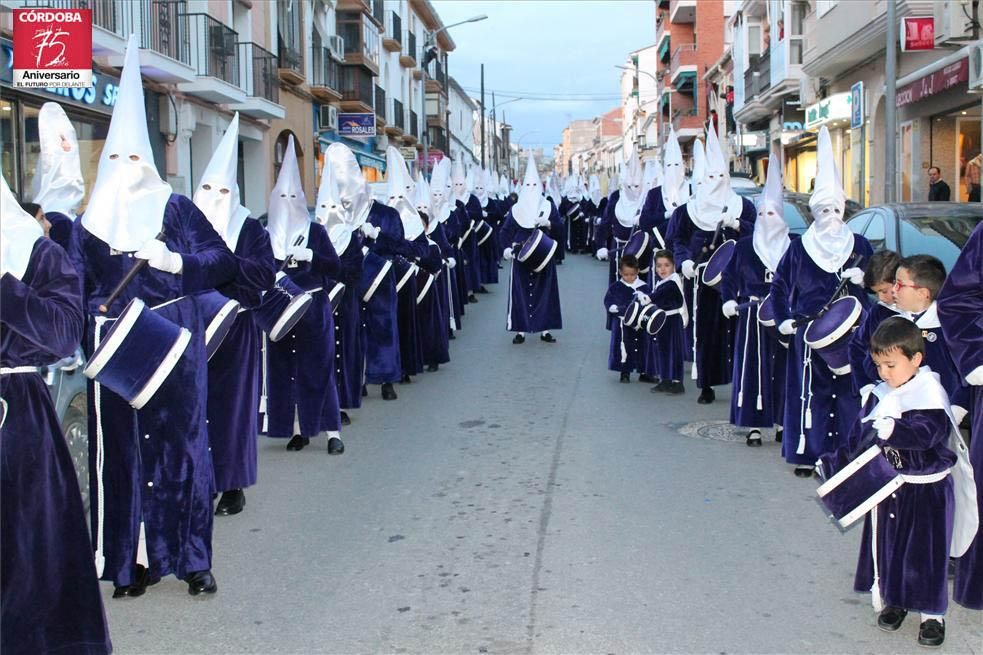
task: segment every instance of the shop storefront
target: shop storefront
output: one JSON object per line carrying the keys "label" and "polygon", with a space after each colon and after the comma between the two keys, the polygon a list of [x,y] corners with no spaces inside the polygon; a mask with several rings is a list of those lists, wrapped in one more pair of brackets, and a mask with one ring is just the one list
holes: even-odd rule
{"label": "shop storefront", "polygon": [[[378,137],[350,138],[339,136],[337,131],[321,128],[318,133],[319,150],[318,159],[318,180],[320,180],[320,172],[323,168],[324,153],[332,143],[339,142],[345,145],[353,152],[367,182],[380,182],[384,180],[386,165],[385,152],[378,152]],[[315,114],[314,121],[318,123],[320,106],[314,105]]]}

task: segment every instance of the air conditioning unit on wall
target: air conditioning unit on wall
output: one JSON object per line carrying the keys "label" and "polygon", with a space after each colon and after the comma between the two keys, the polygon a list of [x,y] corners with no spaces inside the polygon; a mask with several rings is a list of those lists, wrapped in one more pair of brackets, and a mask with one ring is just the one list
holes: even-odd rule
{"label": "air conditioning unit on wall", "polygon": [[328,130],[337,131],[338,127],[338,111],[337,107],[328,105],[321,105],[319,113],[319,130]]}
{"label": "air conditioning unit on wall", "polygon": [[939,45],[952,42],[967,41],[971,39],[972,20],[968,17],[972,15],[972,3],[968,0],[942,0],[934,3],[935,42]]}
{"label": "air conditioning unit on wall", "polygon": [[968,88],[970,93],[983,94],[983,44],[978,43],[971,46],[969,53],[969,71]]}

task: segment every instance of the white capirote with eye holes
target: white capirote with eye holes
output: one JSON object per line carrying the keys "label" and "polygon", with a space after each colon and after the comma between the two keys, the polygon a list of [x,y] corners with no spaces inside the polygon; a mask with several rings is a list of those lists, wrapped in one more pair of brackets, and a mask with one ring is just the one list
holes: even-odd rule
{"label": "white capirote with eye holes", "polygon": [[62,107],[54,102],[47,102],[41,108],[38,115],[38,125],[40,152],[32,185],[33,202],[41,206],[44,212],[59,212],[73,219],[85,193],[85,182],[81,171],[78,141],[74,127]]}
{"label": "white capirote with eye holes", "polygon": [[298,165],[293,137],[292,133],[288,139],[280,171],[270,196],[267,229],[270,235],[272,249],[276,260],[285,260],[293,247],[307,247],[310,220]]}
{"label": "white capirote with eye holes", "polygon": [[671,214],[675,209],[689,201],[689,185],[686,179],[685,170],[682,154],[674,129],[670,126],[664,152],[663,165],[663,177],[661,191],[667,216]]}
{"label": "white capirote with eye holes", "polygon": [[846,197],[836,167],[830,136],[828,131],[824,125],[820,130],[817,141],[817,171],[814,190],[809,199],[810,210],[814,220],[802,237],[803,246],[810,258],[823,270],[830,273],[836,273],[844,266],[853,250],[854,240],[853,232],[843,222]]}
{"label": "white capirote with eye holes", "polygon": [[238,111],[234,116],[211,158],[194,193],[193,201],[203,213],[231,250],[235,251],[241,229],[250,211],[241,205],[240,192],[237,182],[237,172],[239,117]]}
{"label": "white capirote with eye holes", "polygon": [[758,200],[757,215],[753,231],[752,244],[755,252],[768,271],[774,272],[789,245],[788,226],[783,217],[784,211],[783,189],[781,164],[775,155],[771,153],[764,190]]}
{"label": "white capirote with eye holes", "polygon": [[413,199],[415,191],[415,184],[407,169],[404,156],[394,147],[389,145],[386,152],[387,166],[387,181],[388,185],[387,204],[398,211],[400,215],[405,239],[411,241],[423,234],[425,226],[415,206]]}

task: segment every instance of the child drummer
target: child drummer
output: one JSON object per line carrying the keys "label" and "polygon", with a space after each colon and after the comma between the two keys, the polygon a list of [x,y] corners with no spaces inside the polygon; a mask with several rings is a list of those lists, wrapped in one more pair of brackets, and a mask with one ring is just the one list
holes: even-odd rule
{"label": "child drummer", "polygon": [[643,330],[624,325],[624,316],[627,309],[636,299],[643,305],[651,304],[651,287],[639,278],[640,265],[637,259],[630,254],[622,257],[619,263],[620,279],[610,285],[604,297],[604,304],[608,312],[608,328],[611,333],[608,363],[608,370],[620,372],[620,383],[630,383],[630,373],[637,371],[643,377],[646,373],[646,367],[651,340]]}
{"label": "child drummer", "polygon": [[869,341],[870,354],[884,382],[875,387],[851,435],[850,444],[863,449],[862,441],[873,440],[903,477],[905,483],[881,503],[866,517],[854,585],[855,591],[871,591],[874,608],[879,611],[877,626],[884,631],[898,631],[909,611],[920,612],[919,645],[938,648],[946,637],[944,616],[948,603],[947,572],[949,556],[961,556],[974,536],[978,519],[972,470],[945,391],[935,373],[922,365],[926,354],[922,330],[904,317],[890,317],[880,324]]}
{"label": "child drummer", "polygon": [[658,250],[654,256],[654,266],[657,280],[652,296],[653,303],[667,314],[665,324],[654,338],[650,347],[651,359],[654,360],[659,382],[649,390],[655,392],[663,392],[673,395],[684,393],[683,377],[685,350],[685,330],[688,323],[688,314],[683,294],[682,278],[675,270],[676,266],[672,253],[667,250]]}
{"label": "child drummer", "polygon": [[868,352],[870,337],[883,320],[898,315],[899,311],[895,304],[894,293],[895,275],[901,258],[895,251],[881,250],[871,256],[864,271],[863,279],[864,287],[876,295],[878,302],[865,310],[860,325],[850,338],[849,349],[849,356],[854,387],[860,394],[861,406],[865,404],[870,392],[879,381],[876,368]]}

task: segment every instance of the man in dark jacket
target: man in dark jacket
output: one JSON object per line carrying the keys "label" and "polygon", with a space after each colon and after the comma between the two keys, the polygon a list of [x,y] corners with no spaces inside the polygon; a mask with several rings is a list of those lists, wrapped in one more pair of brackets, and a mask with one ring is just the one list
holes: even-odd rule
{"label": "man in dark jacket", "polygon": [[930,184],[928,198],[929,201],[949,201],[951,194],[949,185],[941,179],[941,172],[938,167],[933,166],[928,169],[928,176]]}

